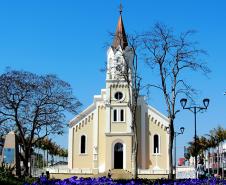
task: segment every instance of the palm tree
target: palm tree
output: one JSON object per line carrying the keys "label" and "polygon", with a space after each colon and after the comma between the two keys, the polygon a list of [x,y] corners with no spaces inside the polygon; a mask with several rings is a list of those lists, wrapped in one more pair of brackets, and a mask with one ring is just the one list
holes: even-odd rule
{"label": "palm tree", "polygon": [[208,134],[206,135],[208,136],[207,145],[208,159],[208,172],[210,175],[210,149],[212,148],[213,149],[217,147],[217,143],[214,137]]}
{"label": "palm tree", "polygon": [[198,137],[200,136],[197,136],[196,141],[196,152],[195,149],[195,142],[194,140],[189,142],[188,151],[189,152],[192,157],[193,155],[193,157],[197,155],[197,156],[200,155],[198,156],[203,157],[204,153],[203,155],[204,151],[205,153],[207,140],[204,136]]}
{"label": "palm tree", "polygon": [[57,161],[60,161],[62,158],[64,162],[65,160],[65,158],[68,157],[68,152],[67,150],[62,148],[50,139],[46,138],[42,139],[44,140],[38,140],[40,141],[36,142],[36,147],[42,150],[43,150],[43,164],[44,166],[44,161],[46,157],[47,166],[48,164],[48,157],[50,154],[52,158],[51,163],[52,165],[54,160],[54,155],[57,159]]}
{"label": "palm tree", "polygon": [[[199,140],[199,144],[201,148],[202,149],[200,149],[202,153],[201,152],[201,157],[204,159],[206,159],[206,152],[208,149],[208,139],[206,137],[202,136],[201,136]],[[205,161],[206,163],[206,160]]]}
{"label": "palm tree", "polygon": [[226,131],[223,127],[219,126],[218,127],[211,130],[209,134],[207,134],[208,138],[204,137],[205,136],[197,137],[196,146],[196,154],[195,151],[194,140],[189,142],[188,145],[189,143],[188,149],[189,155],[194,157],[196,155],[202,157],[204,157],[205,153],[208,152],[208,174],[209,172],[209,167],[210,155],[209,157],[210,149],[213,148],[217,148],[217,173],[219,176],[220,159],[219,161],[220,155],[220,153],[219,148],[221,143],[226,140]]}
{"label": "palm tree", "polygon": [[42,150],[42,140],[38,140],[35,144],[35,149],[36,147],[38,151],[37,152],[38,156],[37,154],[37,165],[39,169],[42,165],[43,167],[43,161],[41,157],[41,156],[40,152],[39,154],[40,150]]}
{"label": "palm tree", "polygon": [[219,148],[221,143],[226,140],[226,131],[223,127],[219,126],[218,127],[211,130],[210,131],[210,137],[212,137],[215,141],[217,148],[217,175],[219,175],[220,160],[219,159],[220,157],[220,153]]}
{"label": "palm tree", "polygon": [[55,154],[56,156],[56,148],[57,146],[55,142],[51,142],[49,146],[49,154],[50,154],[52,159],[51,160],[51,165],[53,165],[54,159]]}
{"label": "palm tree", "polygon": [[66,148],[64,151],[64,156],[66,159],[67,161],[68,155],[68,150]]}

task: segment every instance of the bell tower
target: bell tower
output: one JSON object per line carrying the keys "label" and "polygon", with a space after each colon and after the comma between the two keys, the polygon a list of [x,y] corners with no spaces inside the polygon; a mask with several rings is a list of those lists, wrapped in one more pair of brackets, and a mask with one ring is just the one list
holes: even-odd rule
{"label": "bell tower", "polygon": [[123,22],[122,15],[122,7],[120,4],[120,14],[117,25],[112,44],[109,48],[107,52],[107,61],[106,84],[106,114],[107,112],[106,119],[106,133],[126,133],[131,132],[131,117],[130,112],[128,107],[129,93],[128,83],[125,80],[125,76],[123,75],[127,75],[131,80],[132,74],[133,50],[129,46],[126,33]]}
{"label": "bell tower", "polygon": [[127,60],[128,60],[128,51],[132,48],[129,48],[128,44],[127,37],[124,26],[122,16],[122,7],[120,4],[120,15],[118,21],[117,27],[114,36],[113,41],[111,46],[108,50],[107,55],[107,75],[106,77],[107,81],[110,80],[119,80],[119,72],[122,72],[122,68],[125,68],[127,65],[127,63],[125,63],[130,61],[126,61],[125,62],[125,57],[127,57]]}

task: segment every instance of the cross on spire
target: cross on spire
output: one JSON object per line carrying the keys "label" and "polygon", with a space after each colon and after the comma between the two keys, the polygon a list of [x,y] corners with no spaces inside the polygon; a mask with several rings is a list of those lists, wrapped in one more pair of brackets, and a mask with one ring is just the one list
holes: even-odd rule
{"label": "cross on spire", "polygon": [[120,2],[119,10],[120,16],[122,14],[123,8],[121,0]]}

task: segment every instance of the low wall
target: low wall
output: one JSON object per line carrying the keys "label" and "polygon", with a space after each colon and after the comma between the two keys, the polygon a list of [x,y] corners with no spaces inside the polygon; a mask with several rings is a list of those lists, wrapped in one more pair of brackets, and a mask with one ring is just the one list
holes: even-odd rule
{"label": "low wall", "polygon": [[138,178],[145,179],[159,179],[163,178],[168,179],[168,174],[138,174]]}
{"label": "low wall", "polygon": [[71,174],[67,173],[50,173],[50,178],[57,179],[64,179],[69,178],[74,176],[88,178],[89,177],[93,177],[93,174],[77,174],[69,173]]}
{"label": "low wall", "polygon": [[[51,178],[60,179],[64,179],[69,178],[73,176],[82,177],[86,178],[89,177],[94,177],[107,176],[105,175],[109,172],[99,173],[97,173],[99,172],[92,169],[68,169],[65,165],[65,168],[60,168],[62,169],[56,168],[48,168],[45,170],[49,171],[50,175]],[[151,179],[155,179],[168,178],[168,170],[160,170],[142,169],[138,169],[138,178]],[[131,173],[125,170],[119,171],[121,170],[117,171],[112,171],[112,178],[115,179],[121,178],[125,177],[125,179],[132,178]],[[130,175],[127,174],[129,173]],[[124,173],[125,171],[125,175]]]}
{"label": "low wall", "polygon": [[179,179],[191,178],[195,178],[195,169],[194,167],[184,166],[180,166],[182,167],[177,167],[176,174],[176,178]]}
{"label": "low wall", "polygon": [[[89,177],[94,177],[94,175],[92,174],[77,174],[69,173],[71,174],[67,173],[50,173],[50,178],[59,179],[64,179],[69,178],[73,176],[88,178]],[[166,178],[167,180],[168,176],[167,174],[138,174],[138,178],[147,179],[157,179]]]}
{"label": "low wall", "polygon": [[167,170],[161,170],[145,169],[138,169],[138,177],[140,178],[153,179],[168,178],[169,171]]}

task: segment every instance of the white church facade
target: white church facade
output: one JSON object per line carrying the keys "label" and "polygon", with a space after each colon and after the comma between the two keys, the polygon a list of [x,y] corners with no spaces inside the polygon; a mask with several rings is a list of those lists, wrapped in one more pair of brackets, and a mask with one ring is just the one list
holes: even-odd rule
{"label": "white church facade", "polygon": [[[112,66],[116,66],[118,61],[123,52],[127,52],[129,48],[121,15],[120,14],[114,40],[112,46],[108,49],[107,54],[106,88],[101,90],[101,95],[95,95],[92,104],[82,112],[70,121],[68,151],[68,168],[75,171],[84,172],[89,172],[93,174],[97,174],[106,172],[110,169],[123,169],[130,172],[132,171],[132,139],[133,133],[131,127],[131,113],[128,106],[129,96],[127,84],[125,82],[116,80],[115,76],[117,72]],[[146,103],[144,97],[140,96],[138,100],[137,115],[137,120],[138,151],[137,162],[138,174],[142,175],[143,174],[149,175],[158,174],[167,175],[169,167],[168,147],[169,141],[169,136],[166,129],[169,124],[168,118]]]}

